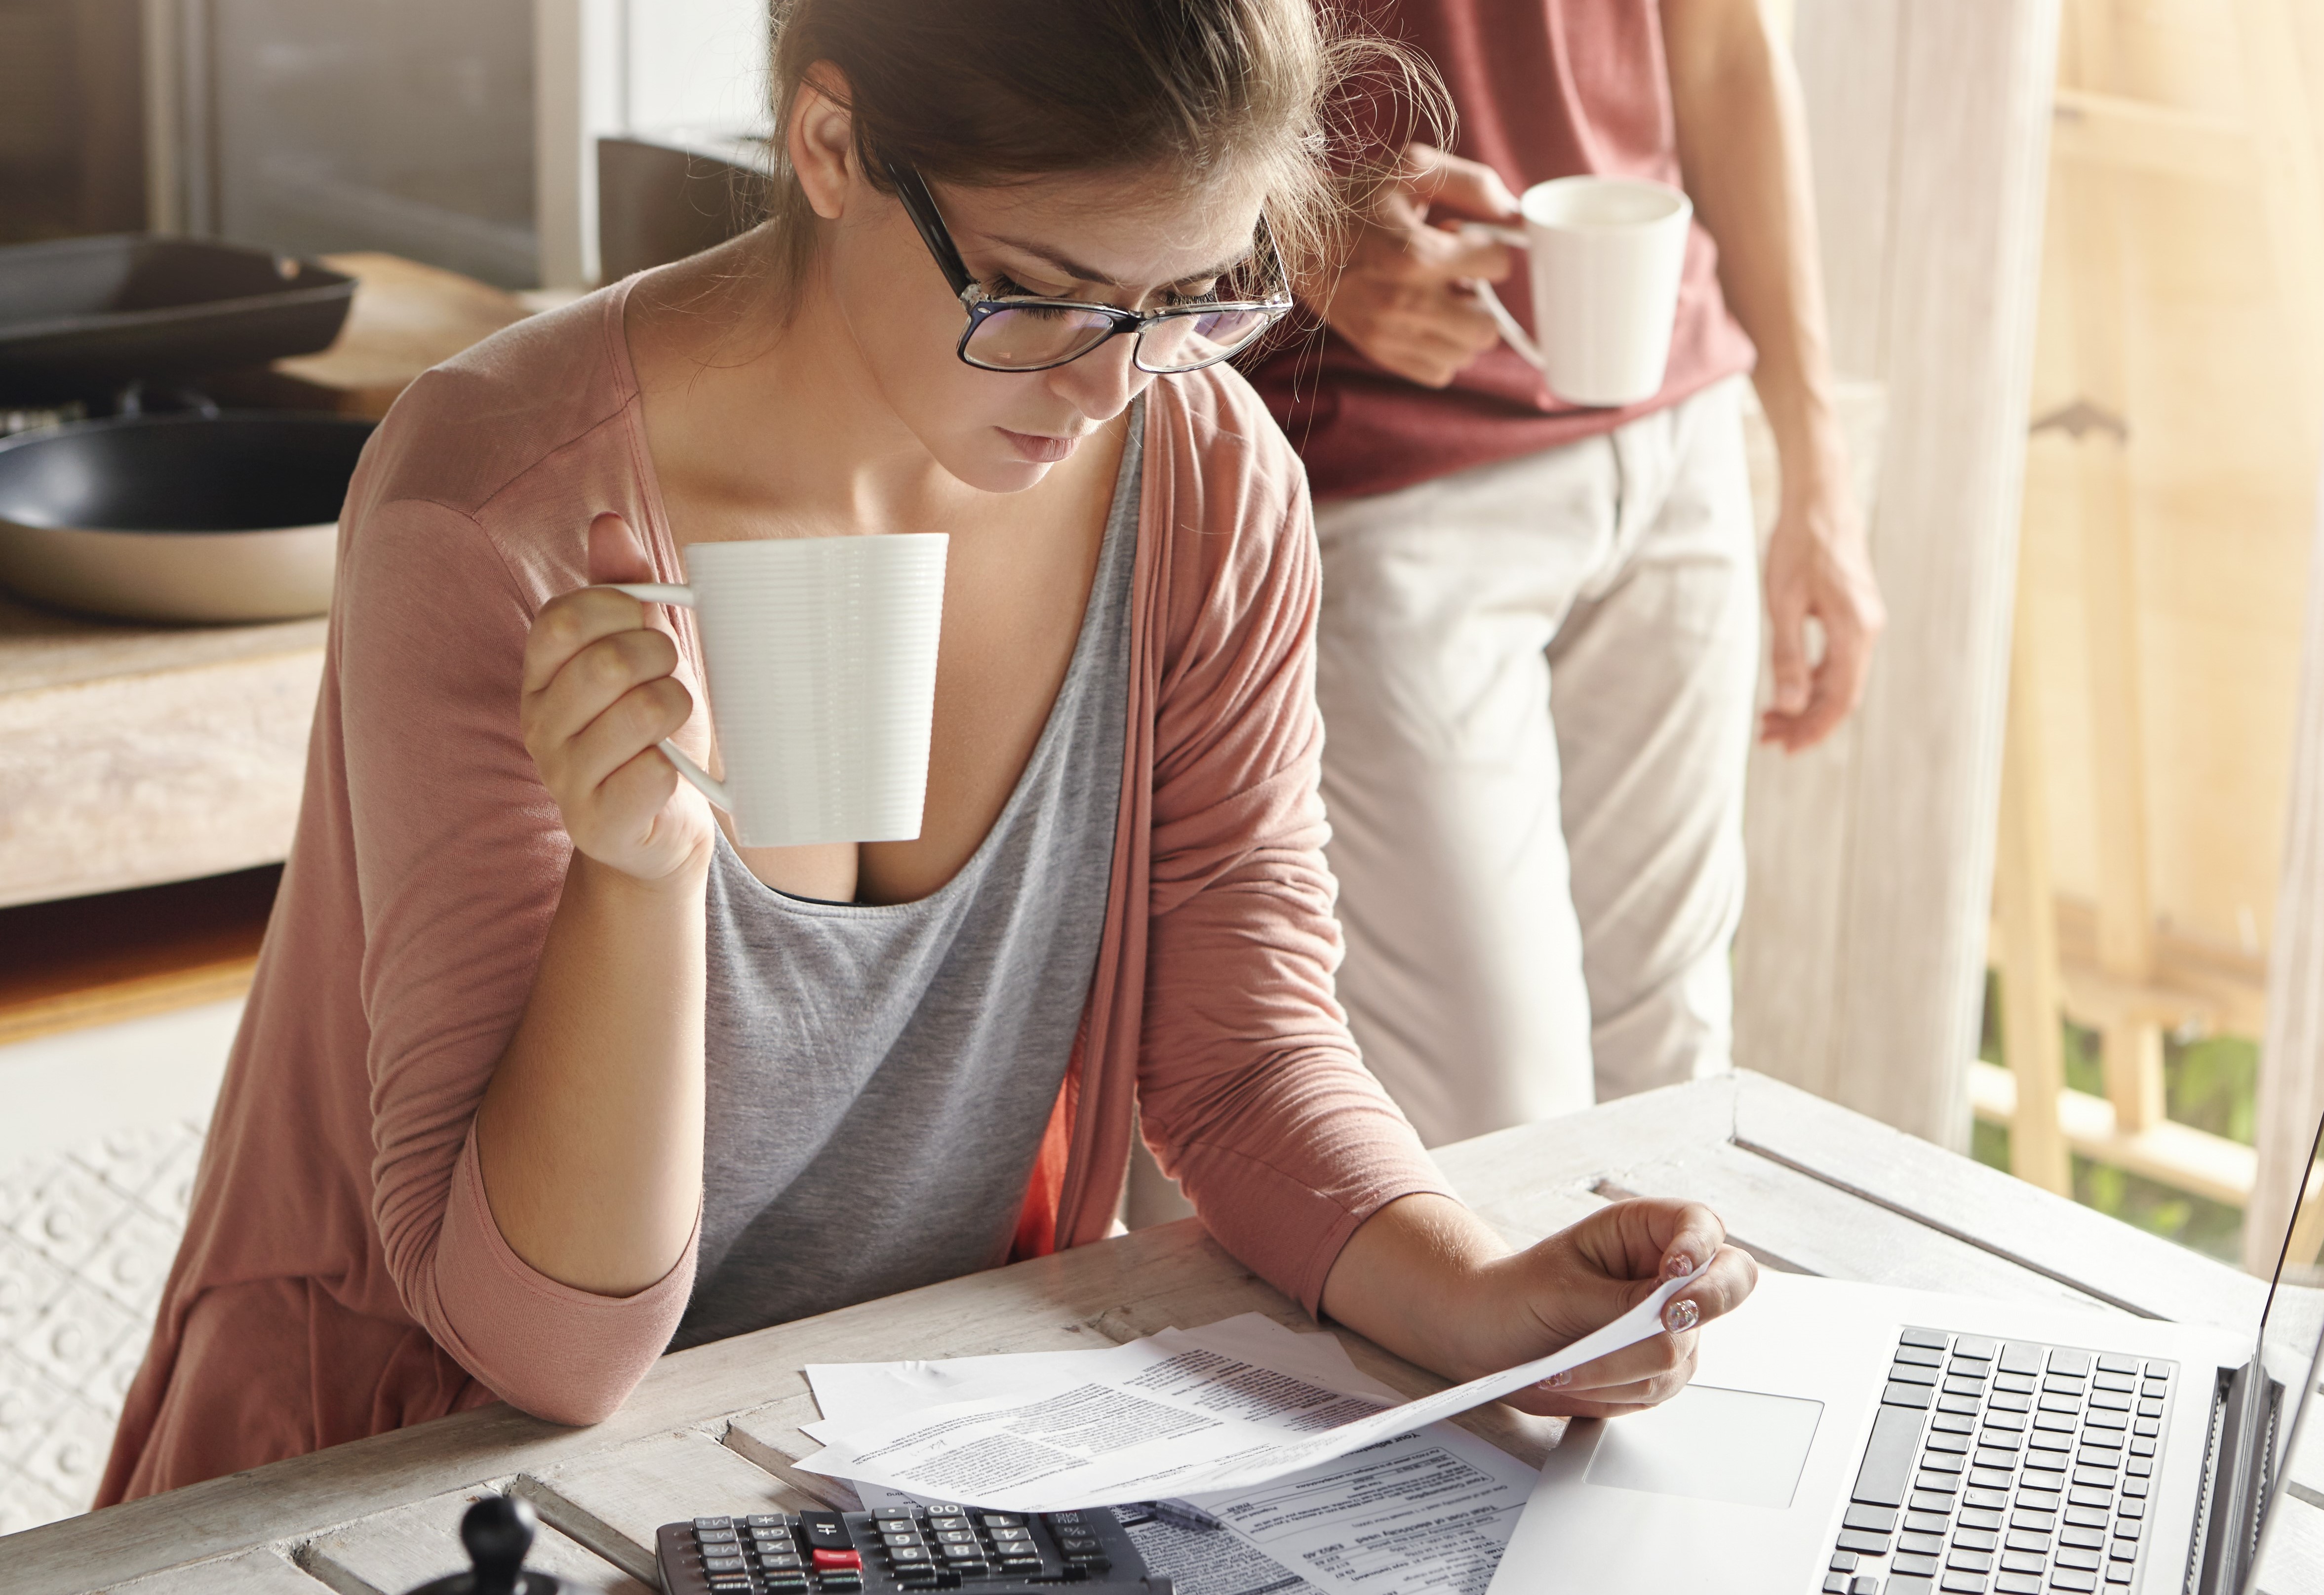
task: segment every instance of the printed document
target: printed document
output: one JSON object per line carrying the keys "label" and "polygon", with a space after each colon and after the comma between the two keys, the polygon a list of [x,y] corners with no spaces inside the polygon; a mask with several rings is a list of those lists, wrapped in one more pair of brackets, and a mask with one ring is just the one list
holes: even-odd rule
{"label": "printed document", "polygon": [[[1455,1425],[1442,1421],[1297,1472],[1243,1494],[1204,1494],[1187,1502],[1222,1525],[1206,1532],[1136,1507],[1122,1508],[1125,1527],[1152,1571],[1173,1578],[1178,1595],[1483,1595],[1535,1481],[1536,1471]],[[806,1370],[827,1422],[854,1424],[926,1410],[930,1400],[960,1400],[1019,1388],[1047,1368],[1105,1353],[1073,1352],[958,1359],[940,1363],[815,1365]],[[1192,1345],[1311,1382],[1325,1391],[1392,1403],[1396,1393],[1358,1371],[1335,1336],[1296,1332],[1259,1314],[1248,1314],[1185,1333]],[[858,1481],[867,1507],[915,1498]]]}
{"label": "printed document", "polygon": [[930,1498],[1001,1510],[1048,1511],[1175,1497],[1243,1492],[1436,1423],[1655,1333],[1663,1306],[1700,1275],[1665,1283],[1619,1319],[1552,1355],[1401,1405],[1315,1382],[1313,1369],[1287,1371],[1219,1349],[1176,1329],[1111,1349],[1013,1360],[1012,1368],[950,1373],[951,1363],[901,1364],[892,1378],[918,1392],[915,1406],[860,1419],[826,1417],[804,1428],[825,1448],[798,1464],[808,1471]]}

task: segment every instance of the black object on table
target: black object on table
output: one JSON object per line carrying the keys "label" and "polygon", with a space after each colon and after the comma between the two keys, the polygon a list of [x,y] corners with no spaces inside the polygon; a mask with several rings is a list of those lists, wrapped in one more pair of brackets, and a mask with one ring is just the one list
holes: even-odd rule
{"label": "black object on table", "polygon": [[530,1503],[514,1495],[485,1495],[468,1508],[462,1520],[460,1535],[472,1563],[469,1570],[435,1580],[410,1591],[409,1595],[560,1595],[561,1583],[554,1575],[523,1569],[522,1563],[535,1536],[539,1519]]}
{"label": "black object on table", "polygon": [[660,1526],[657,1537],[657,1559],[666,1595],[884,1595],[957,1590],[965,1595],[1174,1595],[1171,1579],[1151,1573],[1112,1509],[1014,1514],[939,1504],[854,1512],[767,1513],[700,1517]]}

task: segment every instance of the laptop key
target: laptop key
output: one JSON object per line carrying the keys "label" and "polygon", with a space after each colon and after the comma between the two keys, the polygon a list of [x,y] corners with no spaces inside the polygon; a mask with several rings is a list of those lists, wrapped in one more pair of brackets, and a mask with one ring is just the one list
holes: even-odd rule
{"label": "laptop key", "polygon": [[1884,1404],[1902,1407],[1916,1408],[1924,1410],[1930,1406],[1932,1400],[1932,1388],[1927,1386],[1890,1381],[1885,1388],[1882,1398]]}
{"label": "laptop key", "polygon": [[2004,1507],[2008,1504],[2007,1491],[2000,1489],[1972,1488],[1963,1491],[1962,1499],[1966,1507],[1997,1509]]}
{"label": "laptop key", "polygon": [[1827,1574],[1821,1584],[1823,1595],[1848,1595],[1849,1581],[1848,1575],[1837,1572]]}
{"label": "laptop key", "polygon": [[1838,1536],[1837,1543],[1840,1548],[1867,1554],[1884,1554],[1889,1550],[1888,1535],[1852,1529],[1843,1529]]}
{"label": "laptop key", "polygon": [[1999,1348],[1998,1343],[1993,1340],[1964,1335],[1956,1341],[1953,1348],[1955,1355],[1986,1360],[1993,1359]]}
{"label": "laptop key", "polygon": [[2088,1353],[2056,1348],[2050,1352],[2049,1371],[2080,1377],[2087,1376],[2090,1369],[2090,1358]]}
{"label": "laptop key", "polygon": [[1838,1573],[1853,1573],[1858,1564],[1858,1554],[1853,1552],[1842,1550],[1833,1552],[1829,1565],[1831,1572]]}
{"label": "laptop key", "polygon": [[1907,1363],[1932,1368],[1942,1366],[1946,1360],[1941,1348],[1924,1348],[1907,1344],[1900,1346],[1894,1355],[1894,1361],[1900,1364]]}
{"label": "laptop key", "polygon": [[1948,1346],[1950,1337],[1949,1332],[1918,1327],[1906,1327],[1900,1335],[1900,1342],[1904,1345],[1925,1348],[1941,1351]]}
{"label": "laptop key", "polygon": [[1997,1530],[2003,1526],[2002,1513],[1997,1510],[1967,1507],[1960,1514],[1959,1521],[1962,1526],[1980,1529]]}
{"label": "laptop key", "polygon": [[1903,1505],[1921,1436],[1923,1420],[1918,1413],[1906,1406],[1883,1404],[1877,1413],[1850,1498],[1857,1503],[1895,1508]]}
{"label": "laptop key", "polygon": [[2060,1568],[2052,1570],[2051,1576],[2051,1589],[2058,1590],[2073,1591],[2077,1595],[2087,1595],[2097,1589],[2098,1581],[2096,1573]]}
{"label": "laptop key", "polygon": [[1846,1510],[1843,1520],[1843,1527],[1885,1535],[1895,1529],[1897,1514],[1895,1508],[1863,1504],[1852,1504]]}
{"label": "laptop key", "polygon": [[1914,1512],[1940,1516],[1948,1514],[1953,1509],[1955,1503],[1950,1496],[1918,1487],[1917,1482],[1908,1505]]}
{"label": "laptop key", "polygon": [[2047,1565],[2047,1555],[2045,1552],[2032,1552],[2021,1550],[2008,1550],[2000,1553],[2000,1566],[2004,1571],[2038,1573]]}
{"label": "laptop key", "polygon": [[1991,1570],[1993,1556],[1986,1552],[1956,1546],[1947,1557],[1946,1565],[1950,1568],[1981,1573]]}
{"label": "laptop key", "polygon": [[1998,1360],[1998,1366],[2005,1372],[2022,1374],[2038,1374],[2043,1370],[2044,1360],[2043,1347],[2013,1342],[2005,1346]]}
{"label": "laptop key", "polygon": [[2054,1554],[2057,1564],[2061,1568],[2080,1570],[2097,1570],[2102,1563],[2103,1559],[2098,1551],[2062,1545]]}
{"label": "laptop key", "polygon": [[1956,1394],[1941,1394],[1937,1397],[1936,1406],[1940,1412],[1961,1415],[1975,1415],[1979,1410],[1980,1397]]}
{"label": "laptop key", "polygon": [[1939,1588],[1953,1595],[1986,1595],[1988,1581],[1983,1575],[1957,1571],[1948,1571],[1943,1574]]}
{"label": "laptop key", "polygon": [[1964,1527],[1954,1530],[1953,1543],[1957,1545],[1977,1550],[1992,1551],[1997,1547],[2000,1536],[1996,1531]]}
{"label": "laptop key", "polygon": [[2051,1537],[2047,1532],[2019,1528],[2013,1528],[2006,1533],[2006,1546],[2012,1551],[2036,1552],[2046,1555],[2050,1548]]}
{"label": "laptop key", "polygon": [[[1971,1450],[1974,1443],[1971,1435],[1949,1432],[1936,1432],[1928,1435],[1924,1443],[1926,1450],[1961,1455]],[[1939,1415],[1945,1417],[1952,1415]]]}
{"label": "laptop key", "polygon": [[2059,1541],[2063,1545],[2089,1549],[2100,1548],[2105,1544],[2107,1536],[2102,1530],[2080,1526],[2070,1526],[2059,1531]]}
{"label": "laptop key", "polygon": [[1907,1530],[1897,1535],[1896,1546],[1899,1553],[1918,1554],[1935,1555],[1942,1551],[1945,1538],[1941,1533],[1917,1532]]}
{"label": "laptop key", "polygon": [[2041,1581],[2037,1573],[2023,1572],[2006,1571],[1994,1576],[1994,1589],[2000,1595],[2037,1595],[2041,1588]]}
{"label": "laptop key", "polygon": [[1879,1580],[1874,1575],[1859,1575],[1850,1583],[1850,1595],[1877,1595],[1879,1589]]}
{"label": "laptop key", "polygon": [[[1932,1554],[1911,1553],[1899,1553],[1891,1561],[1892,1573],[1899,1575],[1931,1579],[1939,1572],[1941,1565],[1938,1557]],[[1892,1578],[1891,1590],[1896,1586]]]}
{"label": "laptop key", "polygon": [[2077,1506],[2068,1507],[2064,1519],[2070,1524],[2086,1526],[2104,1527],[2108,1520],[2108,1514],[2104,1508]]}
{"label": "laptop key", "polygon": [[1931,1367],[1901,1363],[1892,1366],[1887,1377],[1891,1382],[1925,1387],[1936,1385],[1941,1377],[1939,1370]]}

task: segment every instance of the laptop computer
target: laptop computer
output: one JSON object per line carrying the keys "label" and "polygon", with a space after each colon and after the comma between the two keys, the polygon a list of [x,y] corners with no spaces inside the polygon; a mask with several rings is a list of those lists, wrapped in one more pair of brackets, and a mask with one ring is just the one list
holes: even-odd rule
{"label": "laptop computer", "polygon": [[[1689,1388],[1652,1412],[1608,1422],[1575,1422],[1547,1461],[1494,1578],[1489,1595],[1665,1595],[1682,1590],[1764,1595],[2237,1595],[2254,1588],[2264,1533],[2324,1348],[2324,1169],[2316,1143],[2256,1332],[2247,1334],[2100,1313],[2078,1305],[2006,1303],[1763,1272],[1758,1292],[1740,1311],[1705,1328]],[[2314,1568],[2269,1595],[2317,1582]]]}

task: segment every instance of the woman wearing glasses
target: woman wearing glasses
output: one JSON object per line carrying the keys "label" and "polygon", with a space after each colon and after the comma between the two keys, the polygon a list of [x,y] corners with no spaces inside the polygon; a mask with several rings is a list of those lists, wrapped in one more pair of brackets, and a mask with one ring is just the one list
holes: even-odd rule
{"label": "woman wearing glasses", "polygon": [[[744,238],[515,327],[420,380],[380,430],[354,484],[301,824],[152,1350],[128,1402],[104,1495],[137,1495],[500,1398],[567,1423],[606,1415],[660,1353],[1106,1235],[1136,1127],[1231,1251],[1298,1300],[1449,1376],[1508,1366],[1606,1323],[1668,1272],[1718,1259],[1657,1336],[1535,1397],[1541,1411],[1612,1412],[1667,1397],[1691,1367],[1693,1324],[1748,1293],[1751,1268],[1701,1207],[1628,1203],[1518,1256],[1461,1207],[1356,1055],[1331,992],[1335,957],[1311,686],[1316,563],[1298,464],[1226,358],[1284,312],[1284,268],[1308,256],[1330,217],[1324,108],[1356,47],[1320,37],[1307,0],[798,0],[777,8],[777,215]],[[695,542],[930,530],[951,533],[925,830],[910,843],[741,849],[654,745],[665,736],[715,759],[691,622],[603,584],[678,580]]]}

